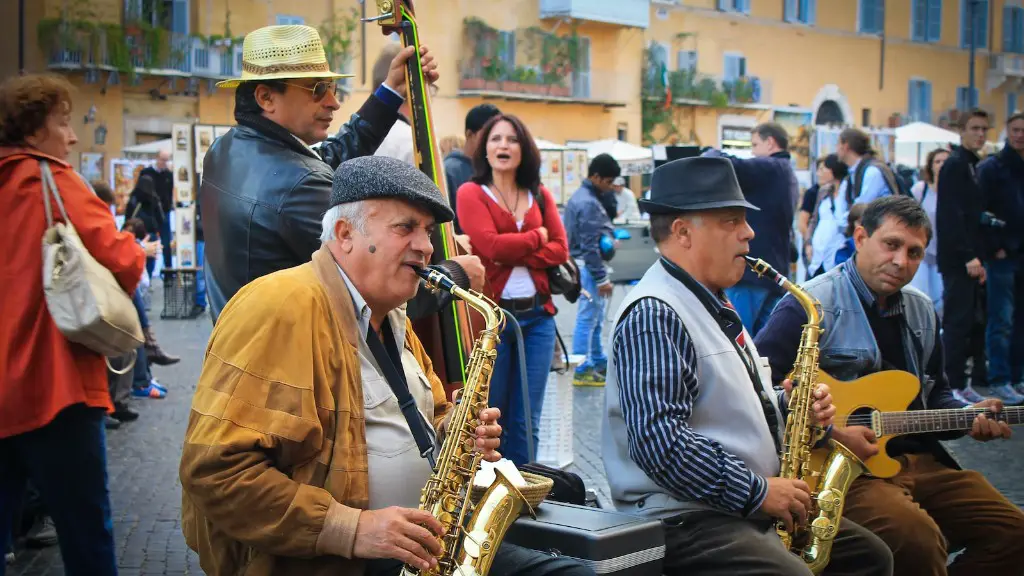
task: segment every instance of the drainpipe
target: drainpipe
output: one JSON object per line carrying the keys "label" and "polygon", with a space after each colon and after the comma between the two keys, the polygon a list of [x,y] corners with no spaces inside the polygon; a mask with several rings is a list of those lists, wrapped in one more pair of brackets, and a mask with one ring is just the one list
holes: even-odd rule
{"label": "drainpipe", "polygon": [[968,21],[970,28],[969,49],[969,89],[967,97],[966,107],[968,110],[972,109],[977,105],[974,101],[975,83],[976,40],[977,36],[976,23],[977,25],[976,16],[977,0],[968,0]]}
{"label": "drainpipe", "polygon": [[24,65],[25,37],[24,31],[25,15],[25,4],[24,0],[19,0],[18,11],[18,66],[19,74],[24,74]]}
{"label": "drainpipe", "polygon": [[887,9],[885,0],[881,0],[883,17],[882,22],[880,42],[880,65],[879,88],[880,91],[884,89],[885,56],[886,48],[886,21]]}

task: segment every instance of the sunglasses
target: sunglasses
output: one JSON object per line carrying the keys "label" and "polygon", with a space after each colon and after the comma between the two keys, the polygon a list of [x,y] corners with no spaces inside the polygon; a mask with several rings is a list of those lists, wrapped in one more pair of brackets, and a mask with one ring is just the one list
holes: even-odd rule
{"label": "sunglasses", "polygon": [[319,102],[330,92],[334,94],[339,103],[342,99],[343,91],[340,85],[335,81],[319,81],[312,87],[286,82],[283,84],[312,92],[314,102]]}

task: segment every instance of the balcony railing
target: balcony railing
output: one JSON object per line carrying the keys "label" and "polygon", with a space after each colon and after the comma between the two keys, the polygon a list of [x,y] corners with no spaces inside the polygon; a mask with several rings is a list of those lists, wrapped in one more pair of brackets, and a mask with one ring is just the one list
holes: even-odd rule
{"label": "balcony railing", "polygon": [[630,27],[648,28],[650,20],[650,0],[539,0],[540,18],[568,18],[580,20],[601,22]]}
{"label": "balcony railing", "polygon": [[502,97],[507,99],[598,104],[608,107],[623,107],[630,100],[630,91],[623,75],[612,71],[581,71],[555,78],[536,73],[533,69],[518,68],[511,73],[492,74],[481,67],[472,65],[463,69],[459,87],[459,95],[472,96],[476,95]]}
{"label": "balcony railing", "polygon": [[1003,53],[1001,54],[992,54],[989,58],[989,70],[996,73],[1006,76],[1019,77],[1024,77],[1024,55],[1020,54]]}
{"label": "balcony railing", "polygon": [[[128,37],[124,45],[128,50],[127,61],[133,70],[159,75],[184,75],[215,79],[233,77],[240,74],[241,46],[210,46],[200,39],[181,34],[169,33],[167,46],[162,58],[154,58],[150,46],[140,43],[138,37]],[[68,37],[55,39],[49,58],[49,67],[54,68],[72,69],[79,68],[92,68],[115,70],[122,68],[110,52],[115,49],[106,39],[107,30],[98,30],[95,37]]]}
{"label": "balcony railing", "polygon": [[[688,70],[678,70],[670,73],[668,79],[672,100],[678,103],[716,106],[720,107],[730,105],[771,105],[771,81],[755,76],[745,76],[737,78],[731,78],[702,74]],[[657,98],[666,96],[664,81],[661,76],[651,74],[645,82],[645,91],[648,98]]]}

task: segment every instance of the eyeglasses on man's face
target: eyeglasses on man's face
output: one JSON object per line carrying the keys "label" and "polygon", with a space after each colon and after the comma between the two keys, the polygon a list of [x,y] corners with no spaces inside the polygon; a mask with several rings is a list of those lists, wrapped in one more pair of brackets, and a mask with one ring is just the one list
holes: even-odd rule
{"label": "eyeglasses on man's face", "polygon": [[314,102],[319,102],[329,93],[333,93],[336,99],[340,102],[343,97],[343,91],[341,86],[335,81],[319,81],[311,87],[288,82],[284,82],[284,84],[312,92]]}

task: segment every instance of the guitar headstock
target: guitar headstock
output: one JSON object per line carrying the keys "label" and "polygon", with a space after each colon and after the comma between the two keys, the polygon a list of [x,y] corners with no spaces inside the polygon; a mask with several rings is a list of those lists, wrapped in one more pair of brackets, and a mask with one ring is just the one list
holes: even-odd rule
{"label": "guitar headstock", "polygon": [[399,28],[404,20],[411,19],[414,15],[413,0],[376,0],[378,11],[378,16],[366,19],[369,21],[376,21],[382,28],[383,35],[389,35],[396,32],[399,32]]}

